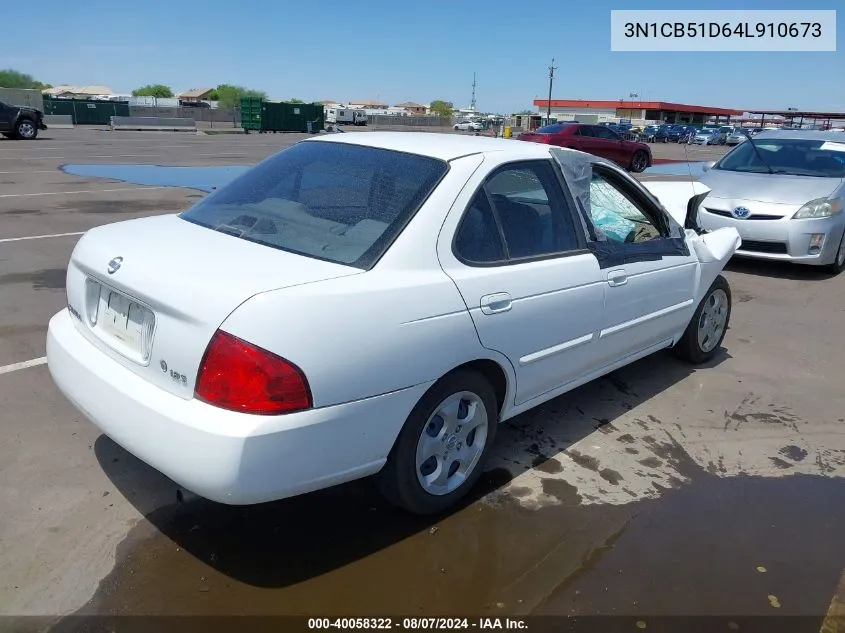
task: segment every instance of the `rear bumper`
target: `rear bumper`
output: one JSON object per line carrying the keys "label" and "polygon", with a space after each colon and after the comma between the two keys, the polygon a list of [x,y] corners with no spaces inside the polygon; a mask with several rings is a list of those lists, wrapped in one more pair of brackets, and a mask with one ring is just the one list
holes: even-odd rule
{"label": "rear bumper", "polygon": [[[839,245],[845,231],[845,220],[840,215],[831,218],[800,220],[740,220],[719,216],[702,209],[699,215],[699,223],[703,228],[713,230],[726,226],[736,228],[744,242],[736,252],[736,256],[773,260],[787,261],[812,265],[827,265],[833,263]],[[818,253],[809,253],[812,234],[824,234],[824,241]]]}
{"label": "rear bumper", "polygon": [[48,366],[54,381],[67,398],[102,431],[129,452],[193,492],[218,502],[236,505],[256,503],[293,496],[372,474],[380,470],[407,416],[430,383],[363,400],[282,416],[257,416],[223,410],[198,401],[181,399],[147,382],[94,347],[77,330],[74,318],[64,309],[50,320],[47,339]]}

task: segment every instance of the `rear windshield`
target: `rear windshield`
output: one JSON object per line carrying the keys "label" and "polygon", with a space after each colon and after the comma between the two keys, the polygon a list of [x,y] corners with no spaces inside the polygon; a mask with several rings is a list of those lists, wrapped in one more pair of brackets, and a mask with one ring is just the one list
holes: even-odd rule
{"label": "rear windshield", "polygon": [[199,225],[271,247],[332,262],[368,269],[374,265],[418,209],[448,169],[444,161],[395,151],[335,142],[305,141],[272,156],[182,214],[183,219]]}
{"label": "rear windshield", "polygon": [[815,139],[758,139],[751,142],[746,142],[739,145],[716,164],[713,169],[739,172],[770,173],[839,178],[845,177],[845,138],[842,143]]}

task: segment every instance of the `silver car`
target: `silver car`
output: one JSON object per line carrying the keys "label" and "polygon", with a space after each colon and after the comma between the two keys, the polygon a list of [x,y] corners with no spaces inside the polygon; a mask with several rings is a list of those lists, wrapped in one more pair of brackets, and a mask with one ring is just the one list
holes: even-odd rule
{"label": "silver car", "polygon": [[751,135],[751,131],[747,129],[743,128],[737,128],[727,136],[726,143],[728,145],[736,145],[741,143],[745,141],[747,137],[746,135]]}
{"label": "silver car", "polygon": [[845,212],[845,138],[839,133],[792,130],[763,131],[752,139],[737,146],[712,166],[706,165],[701,182],[712,189],[699,210],[699,223],[705,230],[728,226],[737,228],[743,241],[735,255],[758,258],[780,260],[828,267],[836,275],[845,268]]}
{"label": "silver car", "polygon": [[693,144],[712,145],[720,144],[722,141],[721,135],[719,131],[715,129],[703,128],[695,134],[692,140]]}

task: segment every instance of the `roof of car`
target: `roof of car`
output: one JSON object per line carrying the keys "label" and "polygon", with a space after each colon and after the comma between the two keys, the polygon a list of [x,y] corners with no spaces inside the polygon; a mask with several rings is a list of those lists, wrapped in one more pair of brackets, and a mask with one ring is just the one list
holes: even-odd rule
{"label": "roof of car", "polygon": [[518,157],[531,158],[549,158],[549,145],[515,140],[457,134],[417,132],[351,132],[342,134],[331,134],[310,138],[307,142],[338,142],[406,152],[435,158],[447,161],[473,154],[495,152],[507,152]]}
{"label": "roof of car", "polygon": [[755,137],[755,141],[766,139],[802,139],[843,142],[842,133],[828,131],[810,130],[799,130],[780,129],[772,130],[766,129]]}

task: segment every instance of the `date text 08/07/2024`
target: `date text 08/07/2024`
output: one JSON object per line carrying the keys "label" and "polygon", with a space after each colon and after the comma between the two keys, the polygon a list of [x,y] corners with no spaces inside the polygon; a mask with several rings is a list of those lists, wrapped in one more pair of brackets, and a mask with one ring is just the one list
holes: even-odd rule
{"label": "date text 08/07/2024", "polygon": [[822,38],[822,26],[819,22],[781,23],[756,23],[740,22],[735,24],[711,22],[689,22],[639,23],[625,22],[624,37],[629,38],[727,38],[731,37],[750,38],[764,37],[795,38]]}
{"label": "date text 08/07/2024", "polygon": [[309,618],[307,624],[309,630],[326,630],[337,629],[360,630],[454,630],[524,630],[528,628],[524,620],[516,618],[484,617],[474,618],[458,618],[414,617],[398,619],[387,617],[385,618]]}

